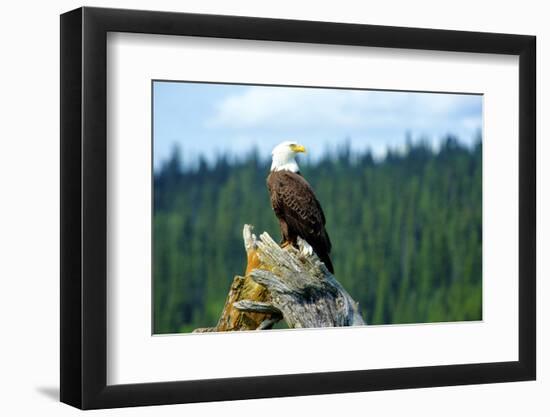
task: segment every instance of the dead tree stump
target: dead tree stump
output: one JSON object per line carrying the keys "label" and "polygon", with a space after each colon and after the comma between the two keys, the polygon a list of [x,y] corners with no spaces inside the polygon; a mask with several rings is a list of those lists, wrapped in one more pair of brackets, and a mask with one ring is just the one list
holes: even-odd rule
{"label": "dead tree stump", "polygon": [[259,240],[253,233],[253,226],[245,225],[243,231],[243,238],[248,261],[245,277],[236,276],[230,288],[223,311],[216,327],[196,329],[195,332],[254,330],[270,329],[278,320],[284,320],[289,328],[311,328],[365,325],[358,309],[358,305],[314,253],[310,245],[299,238],[298,249],[291,246],[282,248],[265,232],[261,234]]}

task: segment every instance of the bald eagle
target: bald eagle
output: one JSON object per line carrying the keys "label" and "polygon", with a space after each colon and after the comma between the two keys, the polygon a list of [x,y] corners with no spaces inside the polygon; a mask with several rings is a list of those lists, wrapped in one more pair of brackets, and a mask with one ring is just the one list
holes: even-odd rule
{"label": "bald eagle", "polygon": [[271,171],[267,178],[267,185],[270,195],[272,207],[279,221],[282,237],[283,246],[290,244],[296,246],[298,236],[305,240],[313,249],[317,255],[331,273],[335,272],[329,255],[331,250],[331,243],[325,227],[325,216],[311,186],[300,173],[296,158],[297,153],[306,152],[305,147],[294,142],[283,142],[275,147],[272,152],[272,160]]}

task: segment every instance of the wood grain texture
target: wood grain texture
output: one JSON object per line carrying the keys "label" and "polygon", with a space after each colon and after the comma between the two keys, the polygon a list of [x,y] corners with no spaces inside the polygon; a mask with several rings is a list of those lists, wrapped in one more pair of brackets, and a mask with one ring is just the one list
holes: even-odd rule
{"label": "wood grain texture", "polygon": [[248,261],[245,277],[236,276],[230,288],[223,311],[216,327],[196,329],[195,332],[254,330],[263,330],[271,328],[277,321],[284,320],[289,328],[314,328],[362,325],[366,324],[362,318],[357,304],[321,261],[306,242],[298,238],[298,250],[290,245],[282,248],[266,233],[261,233],[259,240],[253,232],[253,226],[245,225],[243,231],[243,238]]}

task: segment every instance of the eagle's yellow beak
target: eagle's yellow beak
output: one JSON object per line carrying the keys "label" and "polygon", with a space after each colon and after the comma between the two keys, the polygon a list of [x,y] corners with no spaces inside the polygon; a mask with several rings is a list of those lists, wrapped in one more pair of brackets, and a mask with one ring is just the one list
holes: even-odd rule
{"label": "eagle's yellow beak", "polygon": [[296,153],[306,153],[306,148],[302,145],[297,145],[291,144],[293,145],[290,145],[291,150]]}

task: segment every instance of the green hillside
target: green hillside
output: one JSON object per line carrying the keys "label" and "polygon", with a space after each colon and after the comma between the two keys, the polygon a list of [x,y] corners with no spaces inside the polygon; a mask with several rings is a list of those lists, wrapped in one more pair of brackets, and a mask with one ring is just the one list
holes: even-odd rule
{"label": "green hillside", "polygon": [[[375,162],[369,153],[357,155],[345,147],[313,164],[300,163],[303,175],[313,186],[326,214],[328,231],[333,243],[332,257],[338,279],[357,302],[368,324],[431,322],[481,319],[482,303],[482,154],[481,140],[473,149],[465,148],[452,138],[448,138],[438,153],[421,144],[409,146],[406,152],[390,152],[384,160]],[[271,208],[265,182],[270,163],[253,153],[237,163],[222,155],[213,165],[202,161],[194,169],[184,169],[180,163],[180,156],[177,151],[154,175],[154,333],[188,332],[195,328],[215,325],[234,275],[242,274],[246,263],[241,233],[244,223],[254,224],[257,232],[266,231],[279,241],[278,224]]]}

